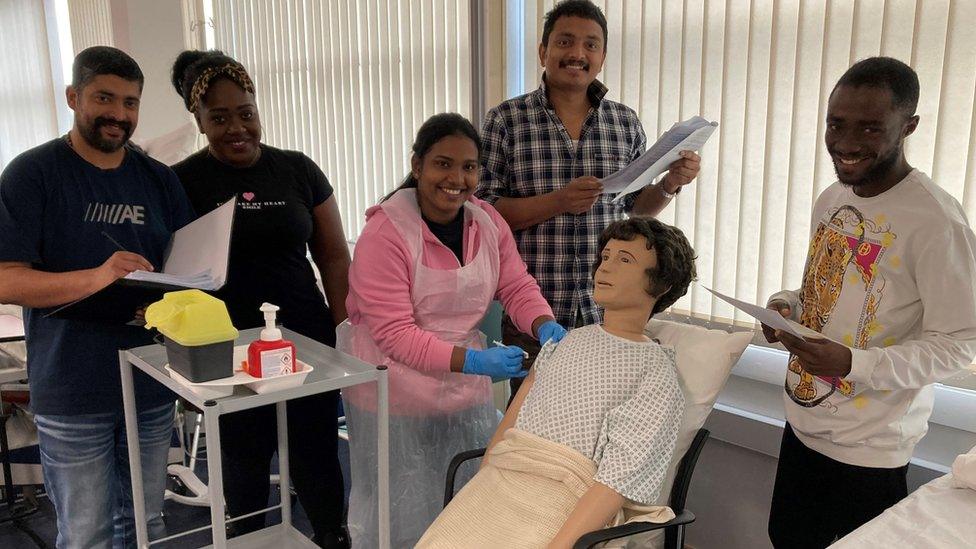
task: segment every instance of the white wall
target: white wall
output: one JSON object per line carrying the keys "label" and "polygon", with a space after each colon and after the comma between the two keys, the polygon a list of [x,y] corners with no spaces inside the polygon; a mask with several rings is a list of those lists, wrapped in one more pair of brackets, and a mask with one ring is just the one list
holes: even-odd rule
{"label": "white wall", "polygon": [[134,137],[138,139],[158,136],[174,129],[192,119],[170,83],[170,70],[177,55],[184,49],[183,22],[180,2],[176,0],[112,0],[112,17],[114,37],[116,46],[131,55],[139,64],[145,76],[145,84],[141,103],[139,123]]}

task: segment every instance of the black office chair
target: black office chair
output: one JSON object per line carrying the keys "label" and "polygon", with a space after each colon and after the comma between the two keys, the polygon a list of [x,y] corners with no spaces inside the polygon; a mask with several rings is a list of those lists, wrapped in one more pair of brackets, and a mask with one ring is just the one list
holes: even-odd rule
{"label": "black office chair", "polygon": [[[665,530],[665,549],[683,549],[685,525],[695,522],[695,514],[684,508],[693,473],[702,449],[710,434],[707,429],[701,428],[697,432],[689,448],[681,460],[670,492],[669,505],[676,515],[674,519],[664,523],[637,522],[596,531],[581,536],[575,544],[573,549],[587,549],[607,541],[661,529]],[[459,453],[450,462],[447,474],[444,504],[445,508],[454,496],[454,487],[457,470],[462,463],[483,456],[486,450],[483,448]]]}

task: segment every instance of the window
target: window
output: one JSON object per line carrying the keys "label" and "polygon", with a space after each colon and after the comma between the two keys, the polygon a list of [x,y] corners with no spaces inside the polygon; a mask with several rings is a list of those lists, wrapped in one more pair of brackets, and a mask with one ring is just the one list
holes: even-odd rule
{"label": "window", "polygon": [[52,82],[51,63],[45,19],[44,3],[33,0],[14,0],[0,3],[0,33],[8,46],[16,44],[16,47],[6,47],[0,55],[0,147],[0,172],[15,157],[22,152],[55,137],[57,133],[57,114]]}
{"label": "window", "polygon": [[115,46],[112,24],[110,0],[67,0],[68,13],[70,20],[71,40],[75,55],[86,48],[98,45]]}

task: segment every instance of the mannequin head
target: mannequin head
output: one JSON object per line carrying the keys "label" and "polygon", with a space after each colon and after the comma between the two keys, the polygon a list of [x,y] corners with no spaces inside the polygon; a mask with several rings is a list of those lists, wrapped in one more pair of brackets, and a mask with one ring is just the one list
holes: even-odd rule
{"label": "mannequin head", "polygon": [[680,230],[649,217],[635,217],[613,223],[602,233],[599,244],[601,250],[594,269],[594,300],[607,311],[638,308],[646,309],[648,318],[668,308],[687,292],[688,287],[696,275],[694,250]]}

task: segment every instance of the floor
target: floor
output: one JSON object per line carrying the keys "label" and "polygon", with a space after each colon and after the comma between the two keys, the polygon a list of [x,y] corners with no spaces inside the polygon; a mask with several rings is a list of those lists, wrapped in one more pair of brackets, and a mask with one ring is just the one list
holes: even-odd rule
{"label": "floor", "polygon": [[[210,523],[210,512],[208,507],[194,507],[166,501],[164,508],[164,519],[170,534],[193,529]],[[21,524],[32,532],[50,548],[54,549],[57,532],[55,512],[49,500],[43,496],[38,499],[39,507],[35,513],[22,520]],[[38,546],[30,536],[13,524],[5,523],[0,525],[0,548],[9,549],[30,549]],[[201,547],[211,543],[210,532],[204,531],[152,547],[169,548]],[[297,499],[293,497],[293,524],[305,534],[311,536],[311,527]],[[349,483],[349,470],[348,445],[340,439],[339,452],[346,485],[346,496],[348,501]],[[202,461],[197,464],[196,473],[206,483],[206,462]],[[268,524],[280,522],[280,512],[269,513]],[[273,490],[270,505],[277,504],[279,499],[277,490]],[[0,520],[7,516],[5,506],[0,503]],[[277,472],[277,462],[272,465],[273,472]],[[201,454],[205,459],[205,449]]]}

